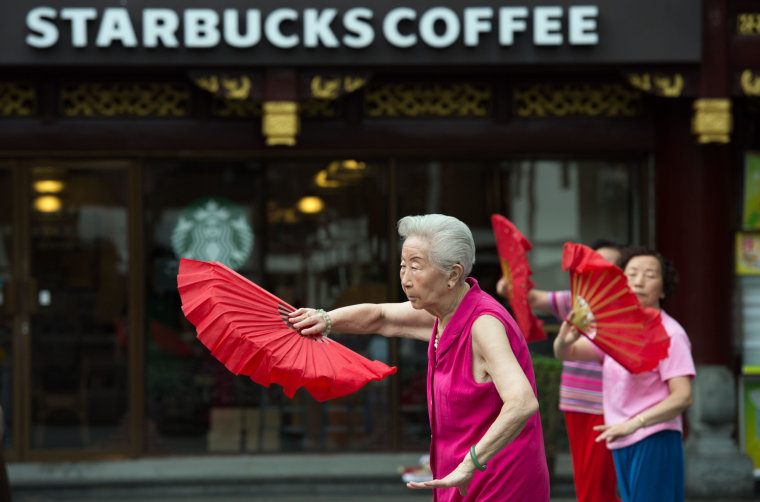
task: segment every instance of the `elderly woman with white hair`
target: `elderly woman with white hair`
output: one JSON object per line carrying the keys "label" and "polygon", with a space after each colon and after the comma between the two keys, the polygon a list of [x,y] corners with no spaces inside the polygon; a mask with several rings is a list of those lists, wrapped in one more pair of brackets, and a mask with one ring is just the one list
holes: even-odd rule
{"label": "elderly woman with white hair", "polygon": [[531,360],[525,340],[515,322],[500,302],[481,290],[476,280],[468,276],[475,259],[475,247],[470,229],[456,218],[437,214],[402,217],[397,228],[403,241],[400,269],[401,285],[409,300],[405,303],[358,304],[315,315],[315,309],[303,308],[291,313],[291,322],[306,336],[325,332],[329,325],[333,331],[410,338],[428,342],[428,410],[432,433],[430,457],[434,480],[407,484],[412,489],[433,489],[434,501],[498,501],[545,502],[549,500],[549,480]]}

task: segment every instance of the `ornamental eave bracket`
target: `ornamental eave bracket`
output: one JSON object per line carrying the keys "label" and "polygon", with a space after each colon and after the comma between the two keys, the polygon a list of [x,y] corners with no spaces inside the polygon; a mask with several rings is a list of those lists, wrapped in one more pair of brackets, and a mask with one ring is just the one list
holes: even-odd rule
{"label": "ornamental eave bracket", "polygon": [[731,106],[731,100],[727,98],[703,98],[695,100],[693,105],[694,113],[692,124],[692,131],[697,137],[699,144],[718,143],[729,144],[733,126],[733,122]]}
{"label": "ornamental eave bracket", "polygon": [[264,101],[263,106],[262,129],[268,146],[295,146],[296,142],[296,137],[300,131],[300,119],[298,111],[298,103],[289,101]]}
{"label": "ornamental eave bracket", "polygon": [[644,72],[642,73],[628,73],[626,76],[629,85],[641,91],[665,98],[677,98],[683,96],[686,80],[683,74],[676,73]]}

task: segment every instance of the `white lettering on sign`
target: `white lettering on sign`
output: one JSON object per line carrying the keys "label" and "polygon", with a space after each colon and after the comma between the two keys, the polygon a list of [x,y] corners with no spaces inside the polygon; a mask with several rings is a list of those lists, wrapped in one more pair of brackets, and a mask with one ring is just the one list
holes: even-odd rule
{"label": "white lettering on sign", "polygon": [[499,10],[500,25],[499,36],[499,43],[503,46],[509,46],[514,44],[514,38],[515,32],[525,32],[527,29],[527,19],[530,11],[525,7],[504,7]]}
{"label": "white lettering on sign", "polygon": [[534,10],[534,43],[537,45],[562,45],[563,41],[563,37],[561,32],[562,24],[560,20],[562,15],[562,7],[548,6],[546,7],[536,7]]}
{"label": "white lettering on sign", "polygon": [[349,9],[343,17],[344,26],[349,33],[342,38],[343,44],[351,48],[357,49],[369,47],[374,42],[375,36],[374,30],[370,22],[373,17],[373,13],[369,8],[358,7]]}
{"label": "white lettering on sign", "polygon": [[[419,27],[420,36],[425,43],[431,47],[438,48],[444,48],[453,45],[459,37],[461,32],[461,26],[458,16],[450,9],[442,7],[435,7],[425,12],[420,20]],[[438,34],[435,27],[438,22],[443,25],[443,33]]]}
{"label": "white lettering on sign", "polygon": [[[146,8],[139,12],[131,12],[124,7],[111,7],[100,9],[92,7],[33,7],[26,15],[26,45],[43,50],[66,42],[76,48],[121,46],[126,47],[212,49],[221,45],[237,48],[250,48],[266,43],[279,49],[308,48],[336,48],[365,49],[377,42],[377,33],[389,46],[405,49],[421,45],[441,50],[457,44],[472,48],[491,43],[503,47],[513,46],[519,40],[539,46],[586,46],[599,44],[598,26],[599,8],[594,5],[560,6],[543,6],[465,7],[460,10],[438,5],[421,11],[411,7],[396,7],[379,17],[369,7],[355,7],[342,11],[335,7],[298,9],[283,7],[266,12],[253,8],[244,10],[229,8],[218,11],[212,8],[189,8],[179,11],[167,8]],[[67,27],[71,35],[70,41],[60,39]],[[92,41],[87,34],[94,34]]]}
{"label": "white lettering on sign", "polygon": [[97,47],[109,47],[115,42],[119,42],[125,47],[136,47],[138,44],[137,37],[134,30],[127,10],[123,8],[105,8],[95,43]]}
{"label": "white lettering on sign", "polygon": [[399,25],[402,20],[414,21],[416,18],[416,12],[414,9],[402,7],[391,10],[386,16],[383,22],[383,31],[385,38],[390,44],[400,48],[406,48],[414,46],[417,42],[417,37],[413,34],[402,35],[399,29]]}
{"label": "white lettering on sign", "polygon": [[180,45],[176,35],[179,25],[179,15],[174,11],[170,9],[160,8],[152,8],[143,10],[143,46],[150,48],[159,47],[159,43],[165,47],[170,48],[176,48]]}
{"label": "white lettering on sign", "polygon": [[336,8],[331,8],[321,11],[314,9],[304,9],[304,47],[318,47],[320,42],[326,47],[339,47],[339,42],[332,30],[331,24],[338,12]]}
{"label": "white lettering on sign", "polygon": [[571,45],[596,45],[598,42],[597,24],[596,20],[598,16],[598,7],[594,6],[573,6],[569,8],[569,20],[568,24],[569,28],[569,40]]}
{"label": "white lettering on sign", "polygon": [[211,9],[186,9],[184,15],[184,32],[185,46],[191,48],[211,48],[218,45],[221,37],[218,28],[220,18],[218,13]]}
{"label": "white lettering on sign", "polygon": [[272,45],[283,49],[292,48],[299,44],[299,38],[296,34],[286,35],[281,31],[281,26],[284,21],[297,21],[298,17],[298,13],[295,9],[285,8],[280,8],[272,12],[266,19],[264,32],[267,39]]}
{"label": "white lettering on sign", "polygon": [[97,10],[93,8],[63,8],[60,13],[61,19],[70,21],[71,27],[71,42],[73,47],[81,48],[86,47],[88,43],[87,30],[87,22],[97,18]]}
{"label": "white lettering on sign", "polygon": [[225,9],[223,14],[224,20],[224,39],[227,44],[236,48],[249,48],[258,44],[261,39],[261,14],[259,10],[255,9],[250,9],[246,10],[245,24],[244,25],[245,33],[241,34],[239,15],[237,9]]}
{"label": "white lettering on sign", "polygon": [[491,19],[493,18],[493,9],[489,7],[466,8],[464,14],[464,45],[470,47],[478,47],[480,40],[480,33],[484,34],[489,33],[492,29]]}
{"label": "white lettering on sign", "polygon": [[56,17],[57,13],[55,9],[48,7],[39,7],[29,11],[26,17],[26,25],[31,32],[26,37],[26,43],[30,46],[36,48],[44,48],[51,47],[57,43],[59,38],[59,32],[53,21]]}

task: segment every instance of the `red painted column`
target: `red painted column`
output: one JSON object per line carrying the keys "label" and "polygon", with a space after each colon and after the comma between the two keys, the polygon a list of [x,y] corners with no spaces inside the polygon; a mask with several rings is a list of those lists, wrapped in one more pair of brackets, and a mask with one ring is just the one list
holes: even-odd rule
{"label": "red painted column", "polygon": [[[679,274],[680,280],[677,295],[663,307],[685,327],[691,339],[694,358],[697,364],[718,364],[737,369],[733,345],[733,321],[732,304],[733,282],[733,229],[735,177],[739,168],[733,157],[732,145],[719,143],[699,144],[697,136],[692,133],[691,123],[694,112],[691,99],[666,102],[660,101],[656,115],[656,143],[655,160],[657,248],[672,260]],[[728,57],[729,35],[726,0],[703,0],[703,59],[700,71],[700,98],[730,98]]]}

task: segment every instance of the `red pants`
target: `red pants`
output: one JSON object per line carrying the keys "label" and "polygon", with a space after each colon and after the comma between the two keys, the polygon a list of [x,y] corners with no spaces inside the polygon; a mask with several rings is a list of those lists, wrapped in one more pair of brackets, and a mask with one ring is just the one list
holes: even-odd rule
{"label": "red pants", "polygon": [[604,425],[604,416],[600,415],[565,411],[565,417],[570,447],[573,468],[576,497],[579,502],[621,502],[616,493],[616,473],[612,454],[607,448],[604,442],[596,443],[595,438],[600,433],[593,430],[594,425]]}

